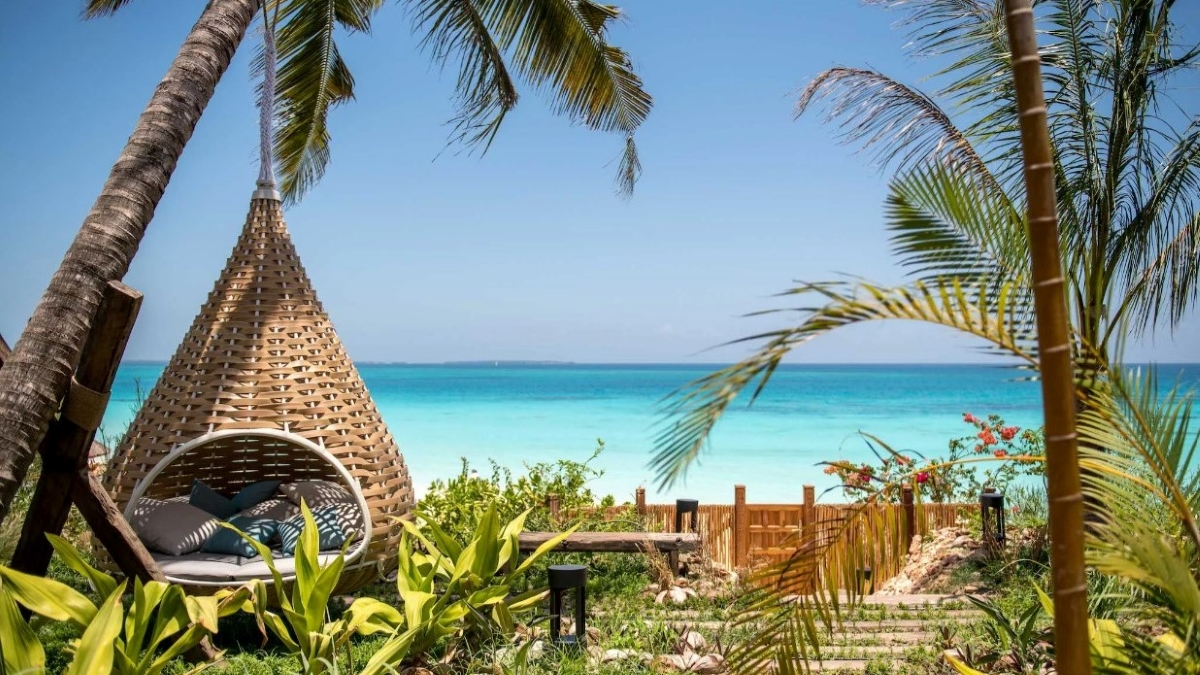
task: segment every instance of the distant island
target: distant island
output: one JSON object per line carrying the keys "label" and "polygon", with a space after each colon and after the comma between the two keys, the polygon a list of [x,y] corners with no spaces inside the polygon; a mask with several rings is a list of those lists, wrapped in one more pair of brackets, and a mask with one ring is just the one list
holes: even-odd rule
{"label": "distant island", "polygon": [[531,366],[554,365],[576,365],[576,362],[568,361],[540,360],[468,360],[466,361],[449,361],[443,362],[443,365],[463,366]]}

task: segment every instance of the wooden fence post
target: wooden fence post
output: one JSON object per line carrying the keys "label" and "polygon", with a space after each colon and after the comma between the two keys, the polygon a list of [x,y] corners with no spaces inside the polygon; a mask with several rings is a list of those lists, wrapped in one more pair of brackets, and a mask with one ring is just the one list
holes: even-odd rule
{"label": "wooden fence post", "polygon": [[642,517],[646,515],[646,506],[645,487],[638,487],[635,492],[636,508],[636,512],[638,516]]}
{"label": "wooden fence post", "polygon": [[733,517],[734,529],[734,567],[741,567],[747,564],[749,545],[749,527],[748,510],[746,504],[746,489],[744,485],[735,485]]}
{"label": "wooden fence post", "polygon": [[[815,487],[811,485],[803,485],[803,499],[801,507],[800,537],[799,546],[803,548],[810,548],[815,546],[818,533],[815,512]],[[816,585],[816,569],[810,571],[810,576],[803,592],[810,594],[815,593]]]}
{"label": "wooden fence post", "polygon": [[904,520],[904,533],[906,544],[906,550],[911,547],[916,535],[916,519],[914,497],[914,492],[911,485],[903,485],[901,493],[901,502],[903,510]]}
{"label": "wooden fence post", "polygon": [[552,519],[556,521],[559,517],[560,505],[560,500],[559,495],[552,493],[546,495],[545,502],[546,506]]}

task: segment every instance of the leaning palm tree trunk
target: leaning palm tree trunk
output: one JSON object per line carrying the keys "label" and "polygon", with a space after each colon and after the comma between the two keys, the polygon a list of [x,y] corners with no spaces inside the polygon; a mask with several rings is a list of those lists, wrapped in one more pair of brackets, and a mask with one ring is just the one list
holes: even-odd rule
{"label": "leaning palm tree trunk", "polygon": [[120,280],[127,271],[186,144],[254,16],[260,0],[211,0],[187,37],[177,57],[155,91],[95,203],[7,361],[0,370],[0,520],[5,515],[71,379],[72,372],[108,280]]}
{"label": "leaning palm tree trunk", "polygon": [[1055,651],[1057,671],[1074,675],[1091,673],[1083,551],[1083,506],[1076,439],[1074,385],[1066,302],[1066,286],[1060,258],[1054,171],[1031,0],[1005,0],[1006,13],[1018,107],[1028,206],[1028,230],[1031,255],[1031,276],[1034,289],[1045,424],[1047,481],[1055,610]]}

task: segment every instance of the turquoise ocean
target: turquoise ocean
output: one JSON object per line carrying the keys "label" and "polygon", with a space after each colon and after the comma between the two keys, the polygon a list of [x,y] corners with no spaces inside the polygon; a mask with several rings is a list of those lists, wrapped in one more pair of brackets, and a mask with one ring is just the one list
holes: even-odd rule
{"label": "turquoise ocean", "polygon": [[[591,485],[599,492],[630,500],[636,488],[643,485],[652,504],[689,496],[710,503],[732,503],[734,484],[745,484],[751,502],[799,502],[804,484],[815,484],[820,491],[835,484],[818,463],[831,460],[869,461],[875,457],[857,431],[876,435],[897,450],[917,452],[930,457],[945,453],[948,441],[974,431],[962,421],[962,413],[1002,415],[1007,423],[1025,427],[1041,425],[1039,384],[1020,380],[1024,371],[992,365],[785,365],[776,372],[760,399],[749,407],[740,399],[718,424],[709,448],[689,471],[685,482],[661,491],[648,464],[662,422],[661,399],[679,387],[716,369],[713,365],[471,364],[431,365],[365,363],[357,367],[403,453],[419,495],[433,480],[458,474],[463,456],[484,475],[490,474],[490,459],[519,472],[524,463],[564,459],[587,460],[600,438],[606,447],[592,465],[605,473]],[[102,431],[108,439],[119,438],[135,414],[140,391],[148,393],[166,364],[137,362],[121,365]],[[1200,386],[1200,365],[1158,365],[1161,381]],[[841,500],[832,493],[825,500]]]}

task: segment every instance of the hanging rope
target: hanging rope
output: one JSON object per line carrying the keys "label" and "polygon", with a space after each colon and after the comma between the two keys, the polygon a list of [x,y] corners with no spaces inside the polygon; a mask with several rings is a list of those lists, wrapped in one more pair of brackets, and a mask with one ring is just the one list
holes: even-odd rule
{"label": "hanging rope", "polygon": [[272,142],[273,120],[273,106],[275,94],[276,55],[274,29],[264,12],[263,31],[264,80],[259,101],[260,115],[260,170],[258,181],[258,188],[274,189],[276,185],[273,167],[273,147]]}

